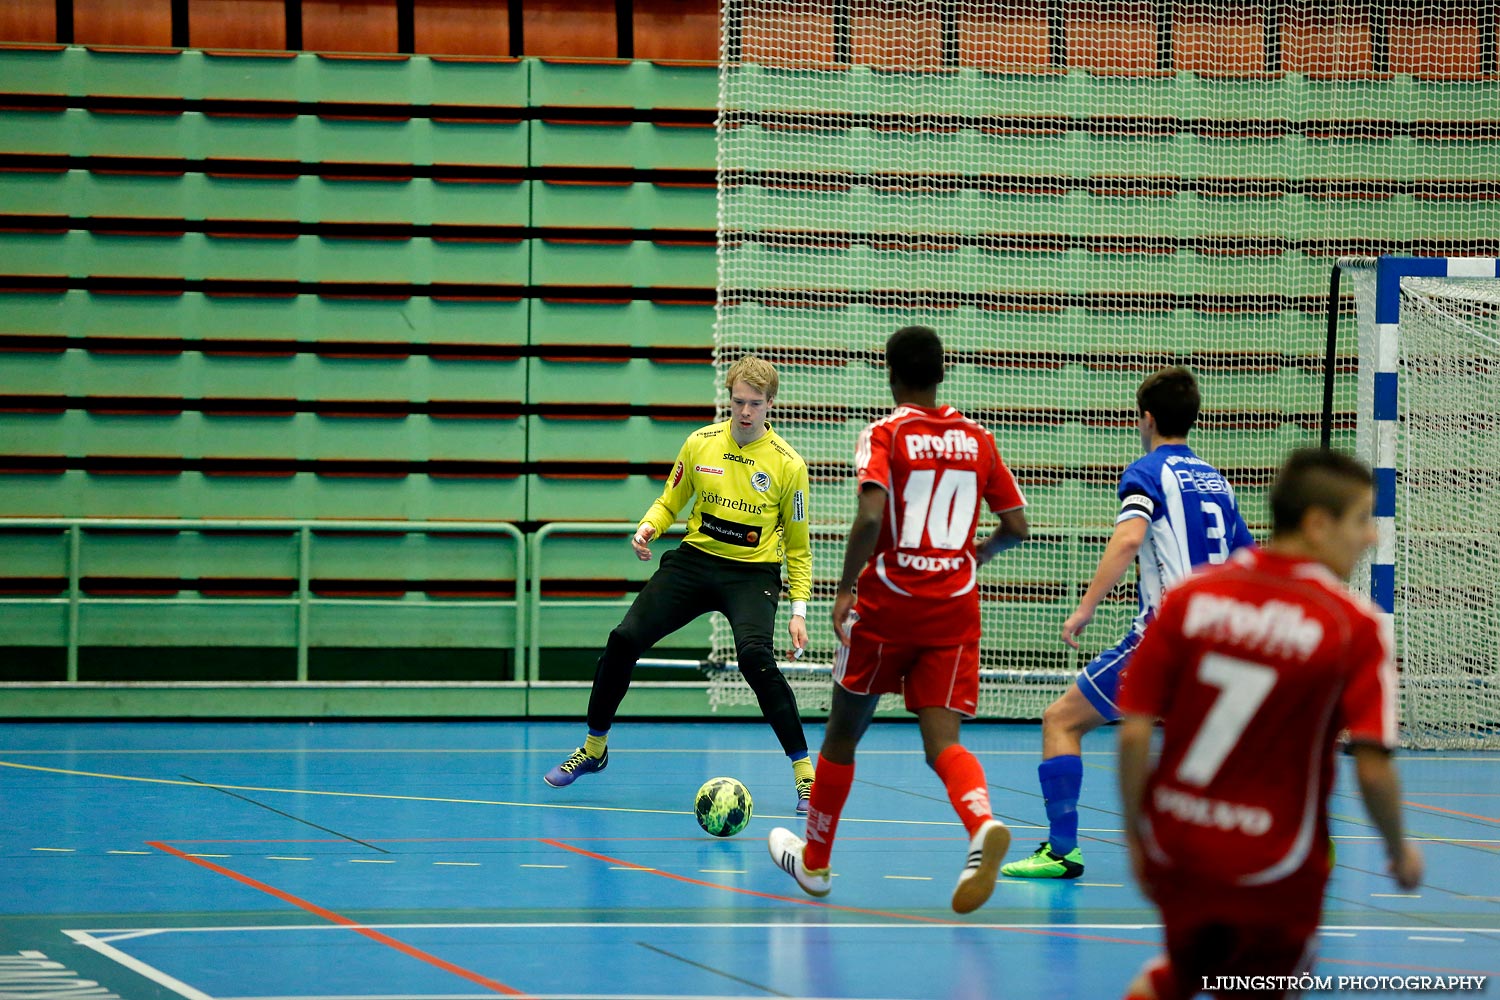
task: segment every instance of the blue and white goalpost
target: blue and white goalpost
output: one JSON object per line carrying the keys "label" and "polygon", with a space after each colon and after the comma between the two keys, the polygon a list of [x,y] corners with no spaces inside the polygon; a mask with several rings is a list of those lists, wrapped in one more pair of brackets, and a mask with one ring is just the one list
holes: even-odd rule
{"label": "blue and white goalpost", "polygon": [[1392,619],[1401,669],[1403,739],[1409,747],[1448,748],[1500,747],[1500,408],[1500,265],[1495,258],[1382,257],[1354,270],[1359,320],[1358,418],[1355,449],[1375,470],[1378,539],[1366,578],[1370,597]]}

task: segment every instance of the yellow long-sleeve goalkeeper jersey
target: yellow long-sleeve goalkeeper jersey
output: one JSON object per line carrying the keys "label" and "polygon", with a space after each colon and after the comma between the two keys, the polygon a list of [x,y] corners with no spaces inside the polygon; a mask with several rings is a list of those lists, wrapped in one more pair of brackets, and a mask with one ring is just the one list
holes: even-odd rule
{"label": "yellow long-sleeve goalkeeper jersey", "polygon": [[808,473],[805,461],[768,425],[763,436],[742,448],[734,441],[728,420],[701,428],[689,435],[678,455],[661,496],[656,499],[640,523],[653,525],[659,537],[672,525],[691,497],[696,496],[685,542],[716,556],[747,562],[786,563],[790,599],[804,601],[810,598],[811,572],[808,521]]}

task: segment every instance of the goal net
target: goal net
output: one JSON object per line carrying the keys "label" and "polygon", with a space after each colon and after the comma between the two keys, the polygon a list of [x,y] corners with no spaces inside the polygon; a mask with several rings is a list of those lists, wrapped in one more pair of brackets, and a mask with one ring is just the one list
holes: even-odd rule
{"label": "goal net", "polygon": [[[826,707],[834,640],[827,614],[856,500],[851,464],[858,431],[891,408],[882,359],[883,340],[903,324],[929,324],[944,337],[950,367],[939,398],[989,426],[1027,496],[1032,539],[981,572],[983,716],[1035,719],[1092,655],[1120,640],[1135,609],[1133,574],[1104,603],[1076,653],[1058,638],[1112,531],[1119,474],[1139,453],[1133,392],[1158,367],[1184,363],[1198,374],[1206,401],[1192,445],[1231,480],[1252,531],[1266,528],[1264,491],[1287,450],[1319,440],[1328,269],[1340,254],[1492,254],[1500,227],[1500,96],[1485,11],[1467,4],[1031,0],[724,0],[720,25],[718,373],[747,350],[768,356],[782,372],[772,423],[811,465],[815,588],[808,622],[813,645],[791,676],[804,708]],[[1355,396],[1352,335],[1337,368],[1335,444],[1351,444]],[[733,669],[709,671],[713,703],[748,703],[754,697]],[[733,661],[733,641],[722,619],[714,626],[714,660]]]}
{"label": "goal net", "polygon": [[1375,468],[1381,539],[1368,570],[1371,596],[1393,619],[1401,677],[1403,741],[1413,747],[1446,749],[1500,747],[1500,475],[1500,283],[1494,259],[1383,259],[1376,270],[1360,273],[1360,450]]}

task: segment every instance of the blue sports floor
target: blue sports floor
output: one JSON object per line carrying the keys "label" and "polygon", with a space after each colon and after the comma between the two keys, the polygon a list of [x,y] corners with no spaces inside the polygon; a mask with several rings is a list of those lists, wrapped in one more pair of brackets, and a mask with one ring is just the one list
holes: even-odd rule
{"label": "blue sports floor", "polygon": [[[809,899],[769,860],[763,841],[771,825],[796,825],[790,769],[763,723],[653,724],[624,721],[612,733],[610,769],[557,791],[539,777],[580,741],[580,723],[12,723],[0,728],[0,998],[395,998],[528,997],[1115,998],[1160,939],[1155,915],[1129,881],[1120,842],[1110,731],[1088,738],[1082,821],[1087,872],[1078,882],[1001,881],[987,907],[962,918],[947,903],[967,843],[908,723],[880,721],[870,730],[834,856],[835,889],[825,902]],[[1424,842],[1429,884],[1408,896],[1382,875],[1383,859],[1346,772],[1334,803],[1338,868],[1330,889],[1318,973],[1333,976],[1500,975],[1500,754],[1403,754],[1408,827]],[[1016,829],[1012,857],[1035,848],[1043,812],[1035,781],[1037,726],[976,724],[964,736],[986,767],[996,810]],[[706,777],[737,775],[755,794],[755,816],[746,832],[725,841],[703,835],[690,816],[692,793]],[[1500,996],[1495,980],[1470,996]],[[1408,994],[1366,989],[1361,997]]]}

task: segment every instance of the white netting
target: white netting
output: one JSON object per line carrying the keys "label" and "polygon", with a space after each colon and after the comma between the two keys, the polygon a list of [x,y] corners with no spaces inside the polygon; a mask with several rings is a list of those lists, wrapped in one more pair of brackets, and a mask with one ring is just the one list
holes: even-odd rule
{"label": "white netting", "polygon": [[[749,349],[770,355],[783,372],[774,424],[812,465],[815,579],[810,663],[832,660],[827,610],[856,496],[849,478],[857,431],[891,406],[880,359],[884,337],[905,323],[929,323],[945,337],[951,364],[941,397],[989,425],[1028,496],[1033,539],[983,571],[985,715],[1035,718],[1093,652],[1117,641],[1134,609],[1128,583],[1100,610],[1079,654],[1062,645],[1057,631],[1086,584],[1112,526],[1116,477],[1137,454],[1133,390],[1160,365],[1185,362],[1200,375],[1206,401],[1193,445],[1230,477],[1253,529],[1265,524],[1264,488],[1288,448],[1318,441],[1328,268],[1343,254],[1492,254],[1500,224],[1500,92],[1479,8],[1459,4],[1248,2],[835,2],[831,0],[727,0],[723,10],[719,146],[720,278],[716,347],[722,365]],[[1340,364],[1336,442],[1346,444],[1353,421],[1353,365]],[[751,698],[738,676],[714,673],[710,690],[721,703]],[[715,656],[733,659],[727,626],[715,628]],[[826,698],[826,680],[798,681],[801,696]]]}
{"label": "white netting", "polygon": [[1412,746],[1446,748],[1500,747],[1500,509],[1500,279],[1407,279],[1402,282],[1399,334],[1399,410],[1395,620],[1401,660],[1404,738]]}

